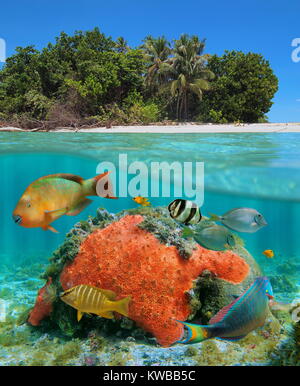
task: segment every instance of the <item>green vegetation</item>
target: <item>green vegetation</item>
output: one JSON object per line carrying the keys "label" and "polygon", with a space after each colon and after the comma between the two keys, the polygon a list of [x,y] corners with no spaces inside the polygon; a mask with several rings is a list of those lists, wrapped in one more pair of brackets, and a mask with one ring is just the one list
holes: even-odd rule
{"label": "green vegetation", "polygon": [[30,129],[47,129],[65,126],[72,127],[89,125],[140,124],[169,120],[187,120],[203,122],[261,122],[266,119],[265,115],[272,105],[271,101],[278,88],[278,81],[269,64],[262,56],[255,53],[227,52],[221,57],[204,54],[205,42],[196,36],[184,35],[170,43],[163,37],[146,36],[140,47],[130,48],[124,38],[119,37],[116,41],[95,29],[87,32],[77,31],[72,37],[62,32],[54,44],[50,44],[40,51],[32,46],[16,48],[15,54],[9,58],[0,73],[0,121],[13,123],[18,126]]}
{"label": "green vegetation", "polygon": [[234,51],[230,52],[227,51],[222,57],[212,56],[208,62],[208,69],[215,74],[215,78],[210,85],[214,92],[208,93],[201,106],[200,120],[220,123],[233,122],[262,122],[266,121],[265,115],[270,109],[272,105],[271,101],[278,88],[278,79],[274,74],[268,62],[261,55],[250,53],[246,54]]}

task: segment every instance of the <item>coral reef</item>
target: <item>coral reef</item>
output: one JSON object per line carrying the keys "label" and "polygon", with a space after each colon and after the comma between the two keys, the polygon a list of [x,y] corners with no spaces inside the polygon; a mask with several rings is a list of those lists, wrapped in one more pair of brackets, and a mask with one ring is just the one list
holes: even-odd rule
{"label": "coral reef", "polygon": [[284,274],[279,274],[281,275],[274,275],[270,276],[270,281],[272,285],[274,291],[278,293],[290,293],[297,292],[297,290],[298,290],[296,285],[288,276]]}
{"label": "coral reef", "polygon": [[30,312],[28,321],[31,325],[35,326],[39,325],[41,320],[50,315],[53,309],[53,299],[49,296],[49,292],[48,291],[50,288],[53,292],[52,280],[53,279],[49,278],[48,282],[39,290],[35,306]]}
{"label": "coral reef", "polygon": [[[220,299],[210,302],[211,308],[204,307],[201,316],[215,313],[239,289],[231,290],[238,284],[242,283],[242,290],[253,274],[253,270],[245,260],[233,251],[220,252],[210,251],[198,245],[192,240],[183,240],[180,236],[180,229],[163,208],[139,208],[134,210],[124,211],[114,216],[102,210],[98,211],[96,218],[77,224],[67,236],[66,241],[53,255],[51,268],[47,269],[44,277],[50,278],[57,287],[57,291],[65,290],[79,284],[93,285],[116,292],[118,298],[131,295],[132,299],[129,309],[129,318],[136,322],[137,326],[154,335],[161,345],[167,346],[177,341],[182,332],[182,327],[172,319],[184,320],[197,314],[207,298]],[[58,300],[53,302],[54,311],[50,319],[55,322],[70,336],[81,329],[79,325],[75,326],[75,311]],[[31,315],[40,315],[40,293]],[[36,326],[42,320],[31,316],[29,322],[33,321]],[[230,284],[230,290],[223,291],[223,283]],[[90,321],[91,317],[85,317],[87,325]],[[202,296],[210,292],[211,296]],[[256,265],[251,260],[251,266]]]}
{"label": "coral reef", "polygon": [[[8,300],[8,315],[5,323],[0,323],[0,366],[50,366],[54,365],[73,366],[142,365],[160,366],[165,365],[177,366],[208,365],[290,365],[296,364],[297,354],[295,343],[297,335],[299,343],[299,327],[297,333],[291,328],[291,317],[288,313],[280,318],[281,326],[280,331],[274,329],[272,318],[268,319],[264,327],[255,331],[239,342],[229,342],[214,340],[204,342],[189,346],[177,344],[167,348],[160,347],[150,335],[145,340],[145,334],[142,329],[134,328],[134,322],[126,318],[113,321],[87,316],[82,320],[83,324],[76,322],[76,312],[70,307],[61,309],[57,306],[63,302],[55,300],[50,318],[46,318],[39,328],[26,324],[18,325],[17,319],[25,320],[22,315],[33,303],[38,287],[42,285],[42,281],[36,280],[36,291],[28,290],[27,283],[29,279],[23,276],[23,280],[15,279],[15,271],[5,272],[6,281],[1,280],[5,275],[0,271],[0,288],[7,286],[12,289],[14,296]],[[203,272],[201,280],[207,287],[196,286],[199,290],[203,292],[212,300],[216,293],[212,289],[216,286],[222,292],[222,284],[237,286],[215,278],[208,272]],[[63,315],[73,335],[75,326],[83,326],[81,333],[75,339],[67,336],[54,323],[50,323],[51,319],[60,321]],[[68,311],[72,311],[75,321],[73,327],[71,323],[72,318]],[[289,328],[290,334],[286,335]]]}
{"label": "coral reef", "polygon": [[300,322],[295,322],[297,323],[292,323],[288,326],[287,331],[288,331],[287,338],[280,343],[276,348],[272,355],[272,360],[271,364],[274,366],[300,366]]}
{"label": "coral reef", "polygon": [[80,284],[88,284],[115,291],[119,299],[131,294],[132,298],[129,309],[129,317],[145,330],[152,333],[162,345],[169,345],[179,338],[181,331],[181,326],[171,318],[184,320],[190,315],[189,303],[185,293],[192,287],[194,281],[203,271],[208,269],[220,278],[235,283],[240,283],[247,276],[249,268],[243,259],[229,251],[222,253],[207,250],[199,246],[188,260],[182,259],[175,247],[162,245],[153,235],[137,226],[143,221],[143,217],[139,215],[129,215],[103,229],[93,232],[81,245],[79,253],[71,264],[67,265],[62,272],[60,280],[64,290]]}

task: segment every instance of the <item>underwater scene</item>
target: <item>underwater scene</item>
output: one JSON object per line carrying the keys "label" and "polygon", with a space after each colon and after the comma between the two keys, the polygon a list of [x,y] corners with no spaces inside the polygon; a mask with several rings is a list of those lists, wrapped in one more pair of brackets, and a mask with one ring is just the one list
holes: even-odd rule
{"label": "underwater scene", "polygon": [[206,366],[291,366],[300,364],[300,137],[298,133],[167,134],[23,133],[0,133],[1,200],[0,210],[0,366]]}

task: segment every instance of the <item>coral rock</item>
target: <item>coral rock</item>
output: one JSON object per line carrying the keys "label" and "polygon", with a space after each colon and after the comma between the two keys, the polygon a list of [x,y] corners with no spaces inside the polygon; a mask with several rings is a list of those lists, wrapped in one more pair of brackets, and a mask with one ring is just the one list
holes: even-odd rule
{"label": "coral rock", "polygon": [[52,285],[52,280],[53,279],[49,278],[48,282],[39,290],[35,305],[32,311],[30,312],[28,320],[29,323],[34,326],[38,326],[43,319],[51,314],[52,310],[53,310],[52,301],[48,299],[47,292],[48,288]]}
{"label": "coral rock", "polygon": [[[198,245],[189,259],[183,259],[175,246],[170,246],[163,244],[152,234],[137,227],[145,219],[140,215],[128,215],[102,229],[95,230],[84,240],[74,261],[66,266],[61,273],[60,281],[64,290],[80,284],[87,284],[114,291],[119,299],[130,295],[132,299],[129,308],[129,317],[136,322],[138,326],[153,334],[161,345],[168,346],[178,340],[182,333],[182,326],[173,319],[186,320],[191,312],[187,293],[193,286],[193,281],[198,278],[204,270],[208,270],[221,279],[234,284],[241,283],[247,276],[249,272],[249,266],[241,257],[231,251],[219,252],[208,250]],[[42,307],[39,313],[33,311],[30,317],[31,322],[38,323],[42,316],[49,313],[49,309],[45,304],[40,302],[38,307]],[[42,296],[42,288],[38,298]]]}

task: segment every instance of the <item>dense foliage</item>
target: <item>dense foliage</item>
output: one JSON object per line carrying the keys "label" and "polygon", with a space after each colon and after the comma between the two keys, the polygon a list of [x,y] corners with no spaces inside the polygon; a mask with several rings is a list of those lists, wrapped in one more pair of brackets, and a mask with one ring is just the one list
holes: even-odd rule
{"label": "dense foliage", "polygon": [[214,55],[209,59],[207,67],[215,74],[215,78],[211,83],[212,92],[208,93],[205,99],[201,105],[200,118],[205,121],[220,122],[220,123],[237,121],[244,122],[259,122],[265,120],[265,115],[270,109],[272,105],[272,99],[278,88],[278,79],[274,74],[268,62],[261,55],[252,53],[247,54],[240,52],[233,51],[227,52],[221,57]]}
{"label": "dense foliage", "polygon": [[18,47],[15,54],[9,58],[0,73],[0,120],[7,120],[17,122],[22,126],[35,127],[46,123],[50,127],[103,123],[108,124],[148,123],[168,119],[209,121],[218,122],[236,121],[255,122],[262,120],[272,105],[271,101],[277,89],[277,79],[269,65],[261,55],[236,52],[227,52],[221,57],[204,54],[205,40],[201,40],[196,36],[183,35],[171,44],[164,37],[154,38],[148,35],[139,48],[130,48],[122,36],[115,41],[95,29],[87,32],[78,31],[72,37],[62,32],[54,44],[50,44],[40,51],[31,46],[23,48]]}

